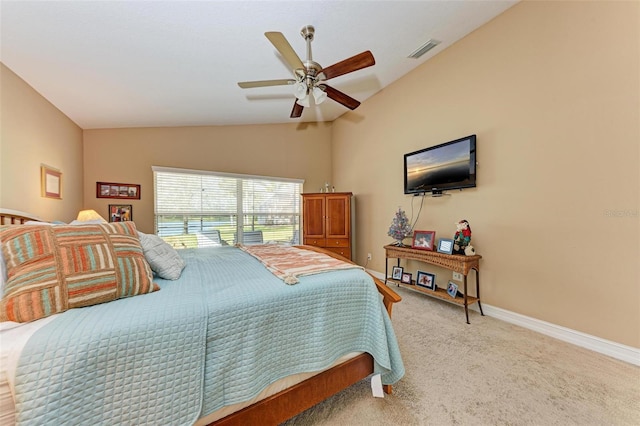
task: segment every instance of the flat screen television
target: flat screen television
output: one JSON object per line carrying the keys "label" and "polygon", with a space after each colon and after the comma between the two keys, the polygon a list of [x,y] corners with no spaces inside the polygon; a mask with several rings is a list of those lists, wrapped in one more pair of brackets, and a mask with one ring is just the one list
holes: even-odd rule
{"label": "flat screen television", "polygon": [[404,193],[416,195],[431,192],[434,196],[441,195],[443,191],[450,190],[476,187],[476,134],[413,152],[404,155]]}

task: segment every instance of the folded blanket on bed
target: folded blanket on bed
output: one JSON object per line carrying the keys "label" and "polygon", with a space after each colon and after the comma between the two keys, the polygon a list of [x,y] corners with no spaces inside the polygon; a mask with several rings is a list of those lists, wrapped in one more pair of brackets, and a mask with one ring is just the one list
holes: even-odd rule
{"label": "folded blanket on bed", "polygon": [[299,282],[298,276],[310,275],[328,271],[347,269],[365,269],[360,266],[339,260],[327,255],[320,253],[288,246],[274,244],[245,246],[238,243],[237,247],[250,254],[260,261],[267,269],[286,283],[291,285]]}

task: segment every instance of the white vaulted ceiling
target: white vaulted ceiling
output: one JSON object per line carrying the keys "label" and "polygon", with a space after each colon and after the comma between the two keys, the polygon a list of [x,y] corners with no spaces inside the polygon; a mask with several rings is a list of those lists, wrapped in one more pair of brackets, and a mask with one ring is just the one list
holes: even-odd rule
{"label": "white vaulted ceiling", "polygon": [[[213,125],[331,121],[350,110],[331,100],[305,109],[300,119],[289,118],[294,99],[291,85],[245,89],[238,88],[237,81],[284,79],[293,77],[291,71],[263,33],[269,31],[281,31],[302,60],[306,59],[306,44],[299,31],[306,25],[315,26],[315,38],[312,44],[313,59],[325,67],[369,49],[377,60],[374,66],[329,80],[333,87],[362,102],[510,7],[515,1],[79,1],[2,1],[0,5],[1,31],[0,60],[83,129],[102,128]],[[419,59],[409,59],[409,55],[430,39],[439,39],[442,43]]]}

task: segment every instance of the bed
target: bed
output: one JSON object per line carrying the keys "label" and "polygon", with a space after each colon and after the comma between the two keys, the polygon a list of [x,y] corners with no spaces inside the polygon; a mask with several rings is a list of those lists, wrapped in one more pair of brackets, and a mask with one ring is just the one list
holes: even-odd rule
{"label": "bed", "polygon": [[[0,383],[5,376],[15,397],[10,405],[6,400],[7,391],[0,386],[0,424],[14,424],[12,409],[18,424],[90,423],[143,424],[279,424],[343,389],[373,374],[380,374],[386,391],[405,373],[390,319],[393,304],[401,298],[382,283],[354,265],[342,269],[296,276],[298,283],[289,285],[260,258],[237,246],[181,250],[178,255],[186,265],[177,280],[152,277],[159,290],[53,314],[27,323],[3,322],[2,336],[2,367]],[[2,223],[13,222],[12,229],[30,219],[29,215],[2,211]],[[297,246],[293,250],[339,258],[318,248]]]}

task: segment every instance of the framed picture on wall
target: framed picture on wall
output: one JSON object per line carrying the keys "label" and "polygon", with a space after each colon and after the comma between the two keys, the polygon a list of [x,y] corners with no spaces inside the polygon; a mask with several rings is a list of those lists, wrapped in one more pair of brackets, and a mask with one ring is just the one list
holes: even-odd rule
{"label": "framed picture on wall", "polygon": [[61,199],[62,175],[60,171],[49,166],[42,164],[41,167],[41,196],[48,198]]}
{"label": "framed picture on wall", "polygon": [[109,222],[118,222],[131,221],[133,220],[132,213],[132,205],[114,204],[109,204]]}
{"label": "framed picture on wall", "polygon": [[113,183],[107,182],[96,182],[96,198],[101,198],[133,199],[140,199],[140,194],[141,186],[138,184]]}

